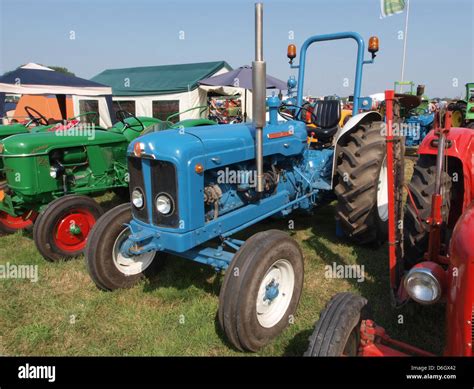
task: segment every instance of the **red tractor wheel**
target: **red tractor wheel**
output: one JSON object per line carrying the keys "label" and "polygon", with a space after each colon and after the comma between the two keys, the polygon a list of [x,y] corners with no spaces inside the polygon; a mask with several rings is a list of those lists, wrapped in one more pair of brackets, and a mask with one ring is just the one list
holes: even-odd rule
{"label": "red tractor wheel", "polygon": [[39,251],[46,260],[53,261],[57,261],[78,256],[84,251],[90,231],[96,222],[103,213],[102,209],[96,201],[89,197],[76,195],[69,195],[60,198],[50,203],[40,214],[34,227],[33,234],[34,241]]}
{"label": "red tractor wheel", "polygon": [[3,211],[0,211],[0,232],[7,234],[15,233],[16,231],[26,229],[31,229],[36,218],[38,214],[34,211],[30,211],[26,212],[21,215],[15,217]]}

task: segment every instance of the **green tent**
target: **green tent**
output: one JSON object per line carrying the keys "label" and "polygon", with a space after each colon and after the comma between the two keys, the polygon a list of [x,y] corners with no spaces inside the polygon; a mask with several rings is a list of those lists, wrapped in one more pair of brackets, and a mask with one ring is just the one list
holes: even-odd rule
{"label": "green tent", "polygon": [[231,70],[232,68],[224,61],[218,61],[216,62],[210,62],[183,64],[139,67],[118,69],[108,69],[95,76],[90,80],[112,87],[114,96],[132,96],[155,95],[185,92],[192,90],[198,87],[198,81],[216,74],[221,69]]}
{"label": "green tent", "polygon": [[[114,110],[122,109],[139,116],[149,116],[164,120],[168,116],[177,112],[182,112],[195,107],[207,105],[207,91],[199,86],[198,81],[216,75],[226,72],[233,69],[224,61],[154,66],[114,69],[108,69],[95,76],[90,80],[112,87]],[[196,109],[174,118],[177,120],[190,119],[199,117],[202,110]],[[94,107],[95,102],[89,99],[87,104],[82,103],[86,108]]]}

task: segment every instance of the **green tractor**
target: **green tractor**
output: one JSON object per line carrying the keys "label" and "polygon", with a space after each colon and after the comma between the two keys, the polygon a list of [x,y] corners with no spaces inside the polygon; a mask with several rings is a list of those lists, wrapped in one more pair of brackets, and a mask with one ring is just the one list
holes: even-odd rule
{"label": "green tractor", "polygon": [[[53,127],[57,124],[64,122],[60,120],[56,120],[48,119],[37,110],[29,106],[25,106],[25,111],[27,112],[29,120],[23,123],[18,123],[6,124],[0,125],[0,140],[12,135],[41,131],[44,131]],[[78,120],[82,117],[91,115],[95,115],[97,114],[92,112],[88,112],[77,116],[73,118],[67,119],[67,122]]]}
{"label": "green tractor", "polygon": [[0,188],[0,232],[11,233],[21,229],[33,228],[33,238],[40,253],[48,260],[53,261],[76,256],[81,254],[86,244],[88,234],[96,221],[103,213],[101,206],[89,196],[102,194],[108,191],[114,191],[121,197],[128,199],[128,175],[126,159],[126,151],[129,143],[141,135],[170,128],[176,129],[216,123],[207,119],[189,119],[173,124],[170,116],[166,121],[145,117],[137,117],[124,111],[117,111],[119,121],[109,129],[81,125],[71,126],[57,130],[45,130],[10,136],[0,141],[0,151],[4,166],[6,181]]}
{"label": "green tractor", "polygon": [[[91,117],[93,123],[98,114],[94,112],[86,112],[63,121],[59,120],[52,121],[52,119],[48,119],[35,109],[26,105],[24,110],[28,113],[29,119],[26,123],[17,123],[5,125],[0,125],[0,141],[10,136],[24,134],[55,131],[59,129],[59,127],[64,128],[68,128],[76,125],[80,123],[85,124]],[[0,178],[4,179],[3,165],[3,161],[0,157]]]}
{"label": "green tractor", "polygon": [[464,127],[474,129],[474,83],[466,83],[466,95],[465,100],[459,100],[450,104],[449,108],[452,112],[452,127]]}

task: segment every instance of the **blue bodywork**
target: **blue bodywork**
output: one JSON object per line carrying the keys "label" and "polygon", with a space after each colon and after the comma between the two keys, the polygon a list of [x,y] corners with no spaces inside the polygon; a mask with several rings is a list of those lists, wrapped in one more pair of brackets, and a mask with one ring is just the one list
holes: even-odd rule
{"label": "blue bodywork", "polygon": [[[204,188],[217,184],[219,175],[229,171],[254,172],[254,128],[250,125],[242,124],[198,127],[185,129],[185,131],[167,130],[150,134],[139,138],[144,155],[141,159],[145,196],[149,199],[153,198],[151,182],[153,178],[152,163],[154,159],[171,162],[176,168],[178,192],[177,204],[186,204],[179,209],[179,225],[174,228],[151,225],[153,203],[148,209],[148,221],[133,219],[130,224],[132,233],[127,244],[123,245],[124,254],[138,254],[150,251],[166,251],[195,259],[193,249],[216,237],[227,238],[246,227],[275,214],[285,215],[296,209],[311,210],[322,196],[322,191],[331,191],[333,149],[313,150],[307,148],[307,133],[305,124],[298,121],[266,125],[264,132],[264,162],[270,166],[275,166],[280,170],[279,181],[274,192],[258,200],[247,199],[242,193],[241,186],[252,191],[252,183],[241,182],[237,184],[219,183],[222,194],[218,204],[219,218],[212,219],[213,209],[205,209]],[[224,269],[228,264],[231,256],[221,262],[212,259],[210,264]],[[197,163],[204,166],[204,174],[196,173],[194,167]],[[140,249],[131,251],[133,243],[139,243]],[[133,153],[134,142],[129,146],[129,153]],[[278,138],[270,138],[274,133]]]}
{"label": "blue bodywork", "polygon": [[[127,257],[153,251],[163,251],[213,266],[218,269],[227,268],[234,254],[244,242],[231,238],[234,234],[272,215],[286,215],[297,209],[310,212],[317,206],[332,199],[332,185],[334,146],[310,147],[307,142],[307,129],[305,123],[297,120],[278,122],[278,109],[282,102],[274,96],[267,100],[270,119],[263,131],[263,155],[266,189],[262,196],[256,193],[252,178],[255,171],[255,128],[249,124],[219,125],[180,129],[171,129],[142,136],[130,144],[128,151],[130,162],[133,158],[135,165],[130,184],[132,191],[137,184],[144,194],[146,207],[140,212],[132,206],[133,219],[130,223],[131,234],[121,247],[121,253]],[[360,92],[363,64],[374,62],[363,60],[364,43],[360,35],[355,33],[341,33],[311,37],[302,45],[299,70],[298,106],[302,104],[302,96],[306,50],[314,42],[348,38],[357,40],[358,48],[354,94],[354,112],[358,114],[361,104]],[[157,219],[155,200],[163,191],[157,193],[157,182],[172,182],[175,208],[170,218],[180,219],[169,223],[161,213]],[[266,296],[269,300],[274,298],[277,286],[270,286]],[[234,182],[229,177],[231,172],[245,172]],[[206,243],[215,238],[221,239],[216,247],[207,247]],[[166,165],[168,175],[160,176],[160,168]],[[291,79],[288,86],[295,89],[297,80]],[[135,154],[138,146],[141,151],[138,158]]]}
{"label": "blue bodywork", "polygon": [[421,142],[432,128],[434,120],[434,113],[424,113],[426,114],[414,115],[409,117],[403,122],[407,126],[407,130],[405,134],[405,145],[408,147],[415,147],[419,146]]}

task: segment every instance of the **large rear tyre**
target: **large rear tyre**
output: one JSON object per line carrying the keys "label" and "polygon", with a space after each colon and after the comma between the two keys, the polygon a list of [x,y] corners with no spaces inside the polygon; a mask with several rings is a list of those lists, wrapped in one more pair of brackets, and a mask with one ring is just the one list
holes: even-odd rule
{"label": "large rear tyre", "polygon": [[[408,187],[414,201],[415,205],[414,207],[409,197],[405,206],[403,229],[404,235],[404,262],[406,268],[410,268],[417,263],[423,260],[423,256],[428,247],[429,235],[429,227],[425,220],[431,215],[431,198],[435,189],[436,157],[428,155],[421,155],[418,159],[416,163],[411,181]],[[451,179],[448,173],[443,172],[442,177],[442,189],[443,199],[442,212],[443,220],[447,222],[449,214],[451,199],[451,188],[452,184]]]}
{"label": "large rear tyre", "polygon": [[466,111],[467,106],[465,103],[459,102],[458,103],[452,104],[449,105],[448,109],[452,111],[451,122],[452,127],[463,127],[465,123]]}
{"label": "large rear tyre", "polygon": [[99,289],[111,291],[117,289],[128,288],[132,287],[143,278],[155,274],[158,269],[159,264],[163,261],[165,254],[161,253],[152,252],[130,257],[126,257],[120,253],[120,247],[130,233],[128,225],[132,218],[130,203],[126,203],[118,206],[105,213],[98,221],[93,228],[90,235],[85,252],[87,268],[92,279]]}
{"label": "large rear tyre", "polygon": [[219,298],[219,310],[218,314],[219,322],[231,344],[241,351],[256,351],[263,347],[282,332],[286,328],[293,318],[300,298],[303,285],[303,256],[298,244],[286,233],[276,230],[268,230],[254,235],[248,239],[235,255],[225,275]]}
{"label": "large rear tyre", "polygon": [[309,344],[304,356],[357,356],[359,347],[360,337],[360,327],[361,321],[366,318],[364,310],[368,301],[364,298],[347,292],[335,295],[329,302],[321,313],[320,318],[315,325],[315,329],[309,339]]}
{"label": "large rear tyre", "polygon": [[[353,132],[346,135],[338,148],[339,153],[337,163],[337,182],[335,188],[335,193],[338,200],[336,212],[336,217],[345,234],[354,242],[358,244],[380,244],[386,241],[388,229],[388,193],[386,155],[386,140],[384,134],[384,122],[373,122],[369,124],[361,125]],[[404,152],[403,142],[397,141],[394,154],[395,176],[398,181],[403,173],[402,157]]]}
{"label": "large rear tyre", "polygon": [[45,259],[49,261],[56,261],[76,257],[83,253],[85,248],[90,231],[95,223],[104,212],[98,203],[90,197],[79,195],[66,195],[51,202],[39,215],[34,225],[33,232],[33,239],[38,250]]}

